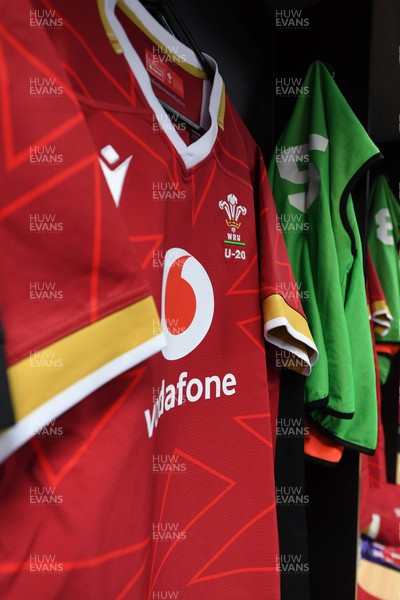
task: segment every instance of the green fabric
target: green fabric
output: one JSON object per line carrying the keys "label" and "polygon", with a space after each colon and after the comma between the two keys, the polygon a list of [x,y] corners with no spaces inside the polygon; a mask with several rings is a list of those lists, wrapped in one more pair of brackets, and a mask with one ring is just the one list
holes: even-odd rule
{"label": "green fabric", "polygon": [[400,237],[400,204],[394,195],[385,176],[381,175],[376,178],[373,184],[370,195],[370,226],[368,240],[368,245],[388,306],[393,318],[391,328],[385,336],[376,335],[376,343],[400,343],[400,261],[399,257]]}
{"label": "green fabric", "polygon": [[[393,319],[389,332],[384,336],[375,333],[376,343],[400,343],[400,261],[399,257],[400,239],[400,204],[394,195],[385,176],[380,175],[375,180],[370,192],[370,226],[368,240],[368,246],[390,311]],[[386,383],[391,364],[391,356],[379,356],[379,369],[381,382]]]}
{"label": "green fabric", "polygon": [[310,92],[298,98],[292,115],[279,141],[269,168],[269,176],[279,218],[278,226],[282,228],[295,277],[302,296],[303,304],[315,342],[319,351],[319,358],[306,382],[305,401],[311,419],[333,438],[370,452],[376,447],[377,417],[374,361],[367,306],[363,268],[362,247],[351,196],[344,193],[353,178],[373,156],[378,158],[379,151],[352,111],[328,71],[318,60],[310,66],[303,82],[303,89]]}

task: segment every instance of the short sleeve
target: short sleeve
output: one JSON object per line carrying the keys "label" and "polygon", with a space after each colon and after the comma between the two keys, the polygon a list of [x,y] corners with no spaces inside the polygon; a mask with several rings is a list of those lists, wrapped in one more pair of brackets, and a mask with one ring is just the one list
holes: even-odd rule
{"label": "short sleeve", "polygon": [[[148,283],[129,241],[127,232],[102,175],[98,159],[78,104],[44,31],[35,32],[34,39],[18,39],[20,28],[13,35],[2,32],[2,110],[6,126],[0,139],[0,176],[2,193],[0,199],[0,314],[4,336],[4,352],[15,423],[0,433],[0,461],[4,459],[32,437],[37,431],[108,381],[160,350],[164,344],[156,308]],[[46,77],[51,79],[54,95],[33,94],[27,97],[26,83],[35,79],[35,92]]]}
{"label": "short sleeve", "polygon": [[318,357],[318,351],[309,328],[302,306],[298,287],[295,280],[277,215],[276,209],[263,159],[260,153],[259,160],[259,232],[261,287],[261,297],[265,339],[276,346],[281,352],[277,357],[278,367],[287,368],[309,375],[313,365]]}

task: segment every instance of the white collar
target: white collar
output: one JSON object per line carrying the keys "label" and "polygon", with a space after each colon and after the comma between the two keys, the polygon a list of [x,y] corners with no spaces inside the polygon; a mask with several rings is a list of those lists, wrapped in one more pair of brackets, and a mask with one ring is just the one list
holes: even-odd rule
{"label": "white collar", "polygon": [[[116,38],[117,44],[124,54],[127,62],[146,100],[153,111],[160,127],[168,137],[188,169],[198,164],[210,154],[214,146],[218,133],[218,118],[224,91],[223,82],[216,63],[210,56],[204,55],[214,70],[214,78],[208,106],[211,122],[210,127],[202,137],[187,146],[173,126],[171,120],[154,93],[148,73],[146,69],[115,14],[115,7],[118,0],[99,0],[101,16],[106,19],[106,27],[112,30],[107,32],[110,37]],[[137,0],[119,0],[119,6],[141,23],[147,34],[169,50],[167,51],[189,70],[191,68],[195,71],[201,72],[202,66],[194,52],[164,29]]]}

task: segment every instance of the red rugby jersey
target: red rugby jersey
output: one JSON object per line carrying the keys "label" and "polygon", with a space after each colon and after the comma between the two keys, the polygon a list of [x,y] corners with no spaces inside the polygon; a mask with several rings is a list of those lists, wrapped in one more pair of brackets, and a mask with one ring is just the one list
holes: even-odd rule
{"label": "red rugby jersey", "polygon": [[[86,136],[71,136],[71,145],[63,151],[69,157],[82,152],[86,141],[99,173],[98,187],[106,182],[114,202],[103,219],[108,245],[116,254],[109,275],[122,264],[134,265],[135,254],[156,303],[167,344],[162,351],[107,383],[57,420],[54,431],[48,426],[3,464],[2,539],[14,536],[0,560],[0,591],[12,600],[28,594],[47,599],[74,596],[84,588],[89,597],[147,599],[170,597],[181,600],[279,598],[279,556],[276,527],[271,426],[264,345],[265,338],[277,346],[276,367],[291,367],[308,374],[317,356],[296,289],[260,151],[227,98],[216,63],[209,57],[214,73],[213,83],[208,82],[194,53],[171,36],[134,0],[115,8],[115,1],[80,3],[45,0],[30,7],[43,25],[21,37],[19,58],[38,76],[54,60],[79,117]],[[155,94],[198,123],[207,131],[198,140],[180,122],[173,122],[163,110]],[[21,10],[9,6],[5,37],[18,38]],[[87,196],[78,195],[76,223],[88,205]],[[81,259],[79,231],[71,244],[78,263]],[[154,336],[159,336],[158,321],[154,318]],[[81,290],[73,288],[79,302]]]}

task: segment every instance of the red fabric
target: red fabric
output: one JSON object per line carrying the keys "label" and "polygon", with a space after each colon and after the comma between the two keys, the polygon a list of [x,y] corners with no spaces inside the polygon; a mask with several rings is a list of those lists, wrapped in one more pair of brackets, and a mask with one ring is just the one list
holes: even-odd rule
{"label": "red fabric", "polygon": [[[1,316],[5,334],[5,349],[7,365],[12,365],[60,339],[150,294],[150,289],[114,204],[100,169],[97,153],[83,120],[83,116],[61,66],[44,31],[29,31],[29,4],[24,2],[27,18],[17,18],[13,28],[4,24],[15,18],[10,9],[3,6],[0,57],[3,84],[1,90],[2,118],[0,152],[1,175],[0,216],[0,282]],[[30,79],[54,79],[54,87],[62,87],[63,93],[55,99],[29,97]],[[52,286],[63,294],[61,302],[34,301],[35,286]],[[47,233],[39,229],[40,220],[51,219],[62,227],[60,233]],[[38,162],[44,147],[53,150],[52,156],[60,163]],[[30,45],[24,45],[26,29],[33,37]],[[17,82],[14,77],[15,72],[20,74]]]}
{"label": "red fabric", "polygon": [[362,531],[371,521],[374,513],[379,515],[381,523],[379,532],[376,538],[377,541],[388,546],[400,546],[400,486],[387,483],[378,488],[369,488],[366,498],[361,507],[360,528]]}
{"label": "red fabric", "polygon": [[307,422],[307,425],[309,430],[304,440],[304,450],[306,455],[328,463],[338,463],[340,460],[344,451],[344,447],[327,438],[313,427]]}
{"label": "red fabric", "polygon": [[381,354],[387,354],[391,356],[394,356],[399,351],[400,347],[400,346],[399,346],[395,344],[388,344],[380,343],[376,345],[377,349],[377,352]]}
{"label": "red fabric", "polygon": [[377,445],[375,453],[373,456],[363,457],[362,460],[366,460],[369,465],[369,476],[371,488],[378,487],[386,484],[386,468],[385,445],[385,439],[381,413],[381,405],[382,401],[381,394],[381,388],[379,374],[379,367],[377,353],[377,349],[373,333],[373,326],[371,322],[371,330],[373,345],[376,382],[376,386],[378,410],[378,432]]}
{"label": "red fabric", "polygon": [[275,455],[276,446],[277,428],[279,405],[280,381],[280,372],[276,369],[274,360],[268,359],[268,390],[270,403],[271,425],[271,429],[273,449]]}
{"label": "red fabric", "polygon": [[[360,494],[359,528],[362,532],[368,527],[371,521],[372,512],[378,512],[374,510],[375,497],[385,492],[377,492],[372,496],[372,491],[378,489],[387,489],[386,474],[385,441],[381,413],[381,390],[377,352],[377,347],[373,330],[373,323],[371,320],[371,333],[373,345],[376,382],[376,387],[378,410],[378,432],[376,452],[373,456],[361,455]],[[377,278],[371,277],[367,282],[368,299],[370,300],[371,295],[379,299],[380,291],[381,287]],[[374,271],[369,268],[368,273],[369,278]]]}
{"label": "red fabric", "polygon": [[[133,246],[157,304],[177,353],[170,359],[160,353],[110,382],[58,420],[59,436],[39,435],[2,465],[1,492],[0,597],[15,600],[29,597],[47,600],[78,597],[86,589],[92,598],[149,600],[168,591],[188,600],[223,598],[278,600],[280,595],[271,420],[260,300],[277,291],[278,284],[294,282],[260,152],[227,100],[224,124],[208,157],[189,170],[162,130],[154,131],[154,116],[132,76],[122,55],[114,55],[97,12],[96,3],[77,0],[35,3],[35,8],[61,11],[62,28],[25,32],[30,5],[23,0],[6,4],[5,35],[20,35],[20,49],[10,49],[8,71],[19,75],[11,79],[13,94],[26,96],[27,81],[19,68],[24,65],[26,75],[46,65],[63,69],[47,39],[53,40],[72,86],[80,95],[81,105],[71,101],[86,135],[74,135],[73,127],[64,149],[67,165],[88,154],[97,169],[102,150],[110,144],[120,157],[109,169],[114,171],[131,157],[118,208],[110,199],[99,219],[104,227],[100,256],[115,255],[107,266],[112,292],[120,285],[120,264],[130,263],[135,274]],[[54,256],[73,252],[72,262],[80,263],[92,249],[92,238],[81,240],[80,226],[93,203],[90,193],[85,193],[74,222],[69,223],[69,236]],[[225,243],[232,231],[220,203],[233,193],[241,207],[238,254]],[[202,339],[178,356],[186,337],[193,341],[194,310],[211,321]],[[185,92],[199,102],[200,81],[179,70]],[[51,197],[52,203],[74,202],[81,179]],[[71,280],[69,264],[64,279],[75,289],[76,299],[64,310],[74,315],[81,299],[79,280]],[[155,46],[131,25],[130,32],[139,45]],[[32,575],[43,564],[60,570],[51,576]],[[261,257],[257,248],[256,221],[260,224]],[[46,335],[51,315],[41,325],[39,335]],[[299,298],[293,293],[293,308],[302,314]],[[52,499],[55,505],[38,505],[37,499]],[[33,100],[25,101],[27,124]],[[52,116],[57,121],[58,108],[53,99]],[[19,149],[28,143],[22,130]],[[17,191],[25,186],[22,169]],[[37,123],[37,135],[41,136],[43,123]],[[200,292],[212,286],[205,299]],[[82,266],[84,283],[89,277]],[[182,316],[182,297],[187,298]]]}
{"label": "red fabric", "polygon": [[374,264],[369,250],[367,250],[367,278],[369,303],[372,306],[374,302],[384,302],[385,305],[387,305],[385,296]]}

